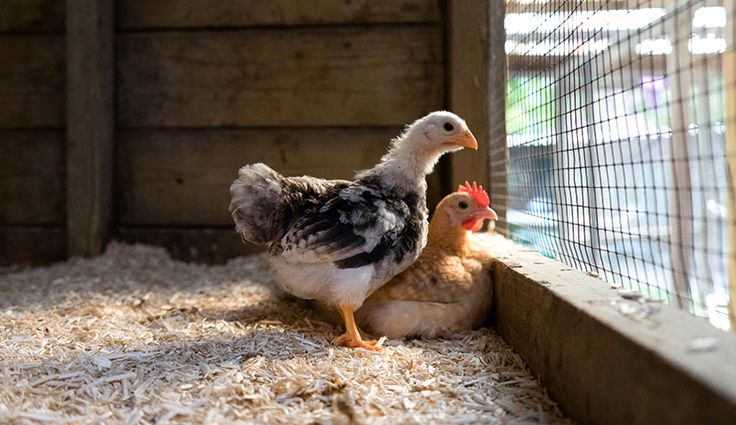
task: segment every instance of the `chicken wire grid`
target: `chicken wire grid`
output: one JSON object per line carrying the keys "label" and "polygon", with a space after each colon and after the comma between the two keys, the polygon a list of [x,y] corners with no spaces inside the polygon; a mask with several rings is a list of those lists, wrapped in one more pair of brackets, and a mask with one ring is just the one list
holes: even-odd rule
{"label": "chicken wire grid", "polygon": [[506,2],[505,26],[508,75],[505,146],[491,148],[491,161],[507,161],[508,211],[500,226],[509,237],[582,270],[709,319],[716,326],[728,329],[729,263],[736,261],[727,241],[733,213],[728,211],[730,179],[727,160],[734,156],[736,118],[726,101],[736,95],[733,0],[707,1],[612,1],[515,0]]}

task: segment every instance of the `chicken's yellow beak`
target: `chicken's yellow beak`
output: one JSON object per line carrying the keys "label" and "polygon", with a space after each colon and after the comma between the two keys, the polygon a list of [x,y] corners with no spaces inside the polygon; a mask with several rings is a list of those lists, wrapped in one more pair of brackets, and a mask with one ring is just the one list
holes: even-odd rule
{"label": "chicken's yellow beak", "polygon": [[469,130],[465,130],[462,135],[444,144],[466,148],[470,148],[474,150],[478,150],[478,143],[476,139],[473,135]]}
{"label": "chicken's yellow beak", "polygon": [[492,209],[488,207],[486,207],[480,211],[476,217],[480,219],[485,219],[498,220],[498,216],[496,212]]}

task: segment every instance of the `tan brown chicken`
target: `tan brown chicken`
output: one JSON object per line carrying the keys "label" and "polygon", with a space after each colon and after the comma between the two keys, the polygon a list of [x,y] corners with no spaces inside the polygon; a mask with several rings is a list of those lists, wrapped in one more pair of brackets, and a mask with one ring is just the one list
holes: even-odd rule
{"label": "tan brown chicken", "polygon": [[450,337],[481,325],[487,316],[492,303],[492,290],[489,269],[492,257],[488,245],[488,234],[472,233],[481,229],[485,219],[497,220],[497,215],[489,206],[489,198],[482,186],[465,184],[458,191],[444,198],[437,207],[429,227],[428,244],[416,262],[410,267],[373,293],[356,313],[357,323],[371,334],[399,338],[407,336]]}

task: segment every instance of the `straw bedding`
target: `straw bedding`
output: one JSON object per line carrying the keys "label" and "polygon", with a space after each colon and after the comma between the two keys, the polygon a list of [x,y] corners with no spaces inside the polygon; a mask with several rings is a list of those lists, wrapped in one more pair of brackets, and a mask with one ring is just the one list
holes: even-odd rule
{"label": "straw bedding", "polygon": [[0,423],[375,423],[567,423],[519,358],[492,330],[483,329],[456,340],[387,341],[387,349],[377,354],[329,346],[336,329],[318,319],[303,302],[290,298],[275,288],[265,260],[259,256],[237,258],[222,266],[191,265],[173,260],[160,248],[112,243],[105,254],[95,259],[78,259],[44,268],[0,271]]}

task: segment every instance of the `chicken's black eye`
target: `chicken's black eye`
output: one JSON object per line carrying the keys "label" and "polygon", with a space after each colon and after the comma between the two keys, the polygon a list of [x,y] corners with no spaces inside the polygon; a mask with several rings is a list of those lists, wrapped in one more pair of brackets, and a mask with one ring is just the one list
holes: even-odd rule
{"label": "chicken's black eye", "polygon": [[466,202],[462,201],[458,204],[458,205],[460,209],[464,209],[463,210],[468,208],[468,204]]}
{"label": "chicken's black eye", "polygon": [[451,123],[447,122],[443,125],[444,130],[449,132],[453,130],[454,130],[454,126]]}

